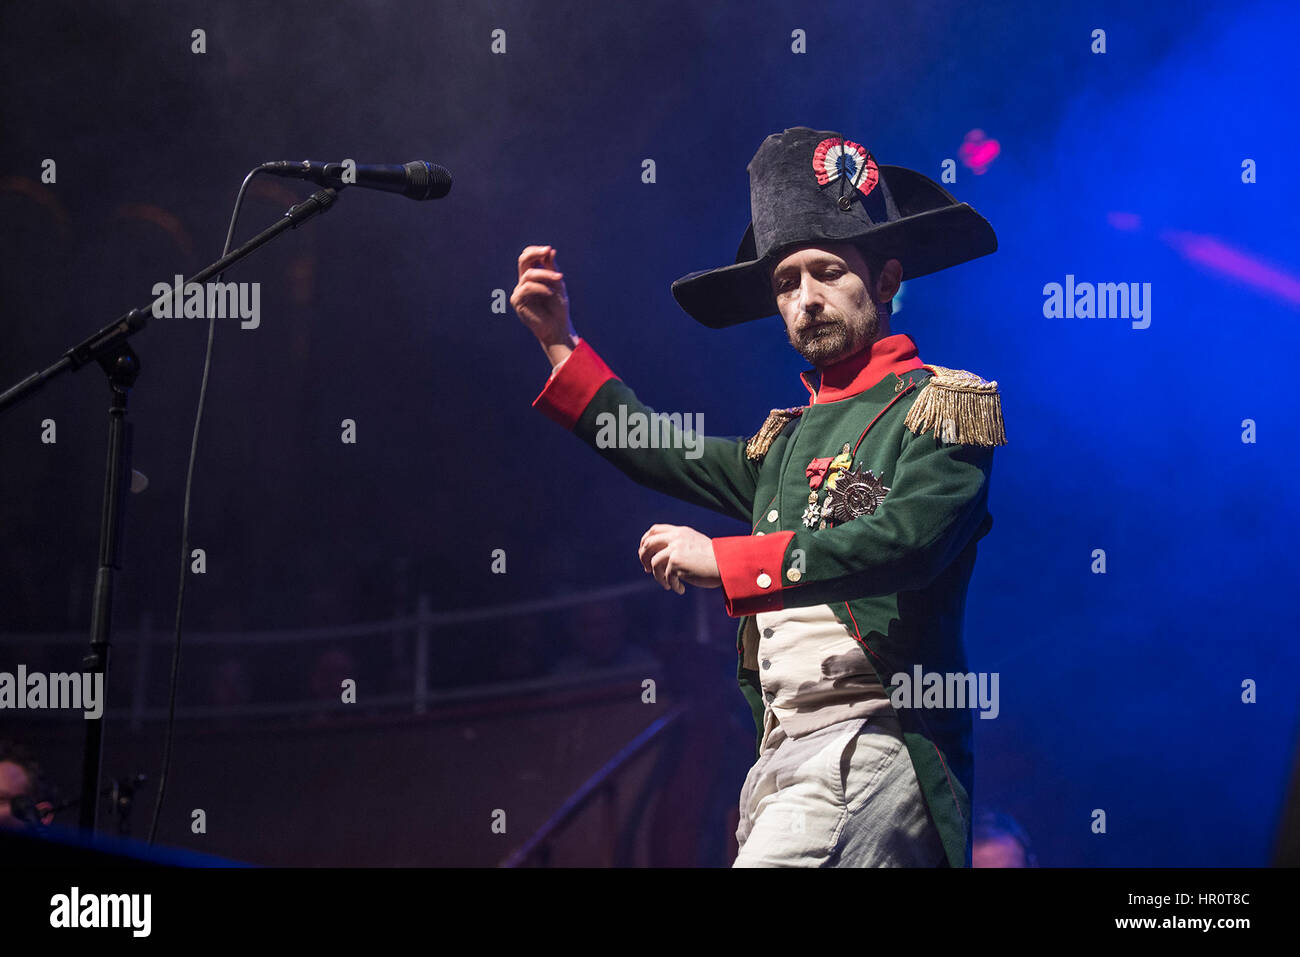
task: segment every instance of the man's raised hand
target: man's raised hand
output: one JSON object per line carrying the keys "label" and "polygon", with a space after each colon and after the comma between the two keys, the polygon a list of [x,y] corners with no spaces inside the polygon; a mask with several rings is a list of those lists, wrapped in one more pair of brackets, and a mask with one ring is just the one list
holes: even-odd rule
{"label": "man's raised hand", "polygon": [[555,250],[552,246],[531,245],[524,248],[518,259],[518,281],[510,299],[511,304],[527,328],[535,335],[553,366],[567,356],[578,343],[570,320],[568,300],[562,273],[555,269]]}

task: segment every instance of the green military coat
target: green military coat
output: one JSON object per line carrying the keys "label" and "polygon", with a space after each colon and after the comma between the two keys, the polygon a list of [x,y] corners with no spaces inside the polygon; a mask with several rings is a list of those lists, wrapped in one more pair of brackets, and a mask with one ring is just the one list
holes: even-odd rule
{"label": "green military coat", "polygon": [[[759,679],[756,613],[826,603],[862,647],[883,687],[892,690],[896,673],[966,674],[962,632],[964,604],[979,541],[993,526],[987,503],[994,445],[1005,444],[996,384],[962,371],[922,364],[908,335],[885,336],[857,356],[823,370],[815,389],[811,370],[802,376],[811,400],[803,409],[775,410],[755,437],[663,440],[655,447],[622,447],[608,442],[612,418],[654,414],[607,366],[584,339],[553,375],[533,405],[570,430],[637,483],[749,523],[751,534],[713,538],[728,614],[739,619],[737,676],[761,741],[765,704]],[[973,767],[971,707],[901,707],[894,705],[924,798],[952,867],[970,866]],[[675,426],[663,422],[665,439],[674,437]]]}

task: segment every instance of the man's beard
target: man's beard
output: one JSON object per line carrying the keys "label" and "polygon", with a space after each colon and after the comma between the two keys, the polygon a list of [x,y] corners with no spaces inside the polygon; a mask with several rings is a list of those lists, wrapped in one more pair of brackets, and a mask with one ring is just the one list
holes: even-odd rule
{"label": "man's beard", "polygon": [[844,359],[856,353],[874,340],[879,323],[873,307],[872,311],[865,319],[865,328],[852,329],[841,317],[821,315],[817,322],[825,321],[827,325],[787,333],[791,345],[807,362],[818,368]]}

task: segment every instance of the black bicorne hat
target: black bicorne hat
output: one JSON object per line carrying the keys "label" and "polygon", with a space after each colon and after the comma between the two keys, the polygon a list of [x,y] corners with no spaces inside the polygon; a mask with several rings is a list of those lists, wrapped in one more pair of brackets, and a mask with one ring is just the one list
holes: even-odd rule
{"label": "black bicorne hat", "polygon": [[749,164],[752,220],[742,239],[733,265],[689,273],[671,284],[674,298],[689,315],[708,327],[720,328],[779,314],[767,271],[791,247],[815,242],[853,243],[879,256],[900,260],[904,280],[914,279],[996,251],[997,238],[990,224],[967,204],[959,203],[936,182],[913,170],[895,166],[878,166],[867,148],[836,133],[797,126],[767,137]]}

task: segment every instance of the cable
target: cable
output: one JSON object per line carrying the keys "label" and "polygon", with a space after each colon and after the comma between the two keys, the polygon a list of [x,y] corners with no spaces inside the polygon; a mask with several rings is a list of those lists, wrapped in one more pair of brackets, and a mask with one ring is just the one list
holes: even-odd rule
{"label": "cable", "polygon": [[[210,316],[207,343],[200,389],[192,435],[184,490],[181,537],[181,561],[174,627],[174,641],[170,677],[168,715],[157,795],[148,836],[148,844],[154,843],[161,814],[170,763],[174,729],[181,645],[183,609],[189,558],[189,522],[192,484],[199,432],[205,401],[211,363],[215,326],[215,316]],[[238,192],[222,253],[223,257],[230,252],[238,218],[248,186],[257,174],[268,168],[271,164],[262,164],[249,172],[244,179]],[[224,271],[212,281],[221,282]]]}

